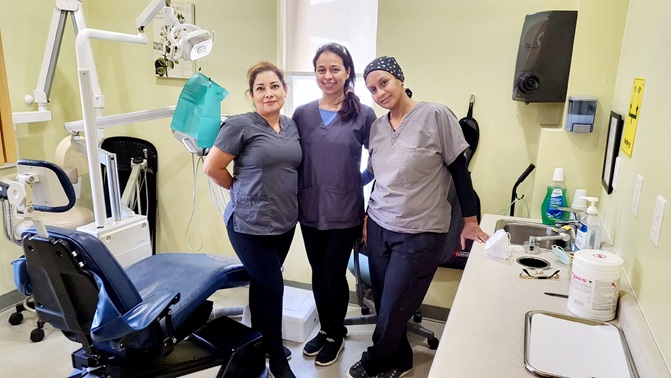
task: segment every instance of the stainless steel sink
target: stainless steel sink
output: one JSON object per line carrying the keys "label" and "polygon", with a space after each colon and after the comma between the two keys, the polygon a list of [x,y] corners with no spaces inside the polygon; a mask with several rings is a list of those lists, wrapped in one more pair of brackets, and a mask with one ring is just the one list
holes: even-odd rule
{"label": "stainless steel sink", "polygon": [[[538,237],[545,236],[557,236],[560,234],[557,228],[539,223],[525,222],[517,220],[505,219],[501,219],[496,222],[495,229],[497,230],[502,229],[510,234],[511,244],[523,245],[524,243],[529,241],[530,236]],[[550,249],[554,244],[566,249],[569,243],[562,240],[545,240],[541,241],[537,241],[536,244],[539,248]]]}

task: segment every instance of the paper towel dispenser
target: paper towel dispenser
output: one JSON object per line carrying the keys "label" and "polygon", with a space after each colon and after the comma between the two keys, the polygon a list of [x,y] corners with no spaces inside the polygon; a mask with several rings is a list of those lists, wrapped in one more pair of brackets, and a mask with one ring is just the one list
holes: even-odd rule
{"label": "paper towel dispenser", "polygon": [[534,102],[564,102],[566,97],[575,30],[578,11],[546,11],[526,15],[520,39],[515,71],[512,96],[513,100],[529,103]]}

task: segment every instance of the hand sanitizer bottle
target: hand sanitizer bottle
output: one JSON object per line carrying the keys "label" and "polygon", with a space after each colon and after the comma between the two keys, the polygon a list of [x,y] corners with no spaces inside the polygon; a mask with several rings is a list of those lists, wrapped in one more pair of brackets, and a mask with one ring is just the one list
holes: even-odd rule
{"label": "hand sanitizer bottle", "polygon": [[542,204],[541,211],[541,217],[544,224],[553,225],[558,221],[567,220],[569,213],[563,210],[559,210],[559,208],[567,206],[566,192],[566,188],[563,183],[564,177],[564,172],[562,168],[556,168],[553,175],[553,181],[548,185],[546,195]]}
{"label": "hand sanitizer bottle", "polygon": [[598,210],[595,205],[599,198],[591,197],[582,197],[591,203],[582,217],[576,234],[575,244],[576,250],[583,249],[600,249],[601,245],[601,229],[602,227],[600,218],[598,214]]}

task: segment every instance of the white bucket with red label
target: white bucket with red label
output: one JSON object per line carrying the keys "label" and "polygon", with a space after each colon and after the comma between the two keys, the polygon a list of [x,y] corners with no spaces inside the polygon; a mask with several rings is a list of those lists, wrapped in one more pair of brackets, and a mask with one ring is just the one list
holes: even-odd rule
{"label": "white bucket with red label", "polygon": [[579,317],[596,320],[607,321],[615,318],[619,296],[621,275],[623,260],[614,253],[601,250],[587,249],[575,252],[570,277],[569,297],[567,306],[569,311]]}

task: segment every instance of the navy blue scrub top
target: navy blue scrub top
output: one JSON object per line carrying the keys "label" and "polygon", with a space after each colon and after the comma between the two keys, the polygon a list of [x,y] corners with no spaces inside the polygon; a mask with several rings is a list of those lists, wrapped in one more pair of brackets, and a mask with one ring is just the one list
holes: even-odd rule
{"label": "navy blue scrub top", "polygon": [[330,229],[342,229],[357,226],[363,222],[364,210],[363,182],[361,180],[361,166],[362,147],[368,148],[369,133],[371,125],[376,118],[374,111],[369,107],[362,104],[360,113],[354,119],[344,122],[338,114],[326,127],[323,121],[317,100],[298,107],[292,116],[297,125],[300,134],[303,151],[303,159],[299,171],[299,221],[303,225],[323,230]]}

